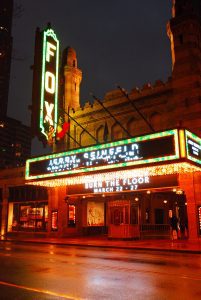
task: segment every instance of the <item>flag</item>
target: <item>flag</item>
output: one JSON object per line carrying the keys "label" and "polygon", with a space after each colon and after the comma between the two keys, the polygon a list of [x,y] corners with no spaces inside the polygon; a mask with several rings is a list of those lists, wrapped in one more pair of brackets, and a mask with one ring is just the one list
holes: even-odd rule
{"label": "flag", "polygon": [[59,140],[63,138],[64,138],[65,134],[69,131],[70,127],[70,123],[68,122],[64,122],[63,123],[62,118],[60,118],[58,123],[56,135],[56,139]]}
{"label": "flag", "polygon": [[53,140],[55,131],[53,126],[51,125],[49,125],[49,130],[47,134],[48,136],[48,140],[47,138],[49,146],[52,146],[53,144]]}

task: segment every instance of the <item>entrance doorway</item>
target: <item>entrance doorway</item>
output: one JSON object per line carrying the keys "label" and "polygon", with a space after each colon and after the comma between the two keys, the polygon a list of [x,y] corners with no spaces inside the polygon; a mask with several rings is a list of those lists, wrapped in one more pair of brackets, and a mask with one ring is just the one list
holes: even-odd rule
{"label": "entrance doorway", "polygon": [[125,239],[138,238],[140,237],[139,222],[139,206],[135,204],[132,200],[116,200],[114,201],[110,201],[108,204],[109,214],[108,233],[108,237],[111,238],[120,238]]}
{"label": "entrance doorway", "polygon": [[157,209],[159,208],[155,209],[155,224],[164,224],[164,209]]}

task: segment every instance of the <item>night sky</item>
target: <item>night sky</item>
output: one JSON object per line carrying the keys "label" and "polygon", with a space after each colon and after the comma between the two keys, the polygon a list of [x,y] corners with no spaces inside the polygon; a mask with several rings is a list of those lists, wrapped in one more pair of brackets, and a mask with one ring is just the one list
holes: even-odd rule
{"label": "night sky", "polygon": [[45,28],[48,22],[50,22],[60,41],[62,50],[69,45],[77,51],[78,67],[83,71],[83,78],[81,86],[81,106],[87,101],[92,101],[90,91],[102,100],[106,92],[116,88],[117,83],[129,91],[135,87],[141,87],[147,82],[153,83],[159,79],[166,81],[171,74],[171,65],[170,44],[166,32],[166,25],[171,16],[171,0],[102,0],[56,0],[15,0],[15,8],[13,26],[13,54],[8,115],[21,121],[26,125],[30,125],[30,113],[27,106],[31,104],[32,84],[32,72],[29,67],[33,64],[34,54],[35,27]]}

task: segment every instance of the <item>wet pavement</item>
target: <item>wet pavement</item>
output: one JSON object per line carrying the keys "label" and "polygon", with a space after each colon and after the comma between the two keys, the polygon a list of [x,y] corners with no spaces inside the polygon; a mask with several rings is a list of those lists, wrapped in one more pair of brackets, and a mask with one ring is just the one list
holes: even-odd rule
{"label": "wet pavement", "polygon": [[156,251],[129,249],[91,247],[87,246],[63,245],[20,242],[9,242],[0,243],[0,300],[62,300],[66,299],[109,300],[175,300],[188,300],[192,299],[196,300],[201,299],[201,255],[197,254],[188,253]]}
{"label": "wet pavement", "polygon": [[19,242],[36,243],[51,244],[58,245],[70,245],[79,246],[102,247],[113,248],[126,249],[136,249],[140,250],[140,249],[144,250],[148,249],[150,250],[171,251],[184,252],[201,253],[201,240],[173,240],[175,241],[169,240],[129,240],[111,240],[104,236],[95,236],[87,237],[81,236],[83,237],[63,238],[46,238],[14,237],[16,238],[7,237],[6,239],[2,237],[0,240],[0,242],[7,241]]}

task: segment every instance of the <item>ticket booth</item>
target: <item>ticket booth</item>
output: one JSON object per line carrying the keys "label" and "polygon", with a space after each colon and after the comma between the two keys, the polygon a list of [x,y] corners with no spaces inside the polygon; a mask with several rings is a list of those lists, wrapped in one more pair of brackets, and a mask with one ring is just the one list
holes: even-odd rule
{"label": "ticket booth", "polygon": [[116,200],[108,202],[108,206],[109,219],[108,226],[108,238],[132,239],[136,239],[140,237],[139,218],[139,206],[135,204],[132,200]]}

